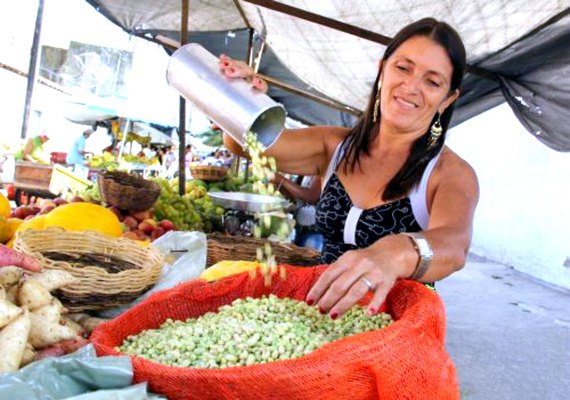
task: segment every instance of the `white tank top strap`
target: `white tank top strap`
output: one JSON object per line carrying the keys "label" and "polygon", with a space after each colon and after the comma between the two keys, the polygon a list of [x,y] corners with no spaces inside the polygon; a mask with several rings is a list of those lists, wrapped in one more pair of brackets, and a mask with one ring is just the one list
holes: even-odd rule
{"label": "white tank top strap", "polygon": [[441,155],[441,151],[429,162],[424,171],[420,183],[416,188],[412,190],[409,196],[413,213],[416,220],[422,229],[425,230],[428,228],[429,220],[429,214],[427,204],[427,188],[430,176]]}
{"label": "white tank top strap", "polygon": [[321,192],[323,191],[328,181],[336,169],[339,163],[342,158],[342,145],[344,141],[341,141],[337,146],[330,160],[326,171],[321,184]]}

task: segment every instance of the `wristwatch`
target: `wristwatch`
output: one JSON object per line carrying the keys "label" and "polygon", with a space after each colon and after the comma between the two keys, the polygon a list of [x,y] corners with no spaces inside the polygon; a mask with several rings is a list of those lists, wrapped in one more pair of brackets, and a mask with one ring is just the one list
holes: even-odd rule
{"label": "wristwatch", "polygon": [[409,279],[418,280],[424,276],[428,269],[433,259],[433,251],[428,241],[422,233],[418,232],[405,232],[401,233],[409,237],[418,255],[418,262],[414,271]]}

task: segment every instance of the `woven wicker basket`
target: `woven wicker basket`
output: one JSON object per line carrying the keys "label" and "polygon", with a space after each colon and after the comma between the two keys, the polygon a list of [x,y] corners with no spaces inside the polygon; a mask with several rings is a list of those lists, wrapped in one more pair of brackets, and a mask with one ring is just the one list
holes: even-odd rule
{"label": "woven wicker basket", "polygon": [[[207,267],[211,266],[220,261],[227,260],[236,260],[255,261],[257,249],[265,242],[263,240],[251,237],[231,236],[218,233],[212,233],[207,236],[207,259],[206,263]],[[275,243],[271,243],[272,250],[275,255],[278,264],[288,264],[296,266],[312,266],[321,264],[319,252],[311,248],[300,247],[293,244]]]}
{"label": "woven wicker basket", "polygon": [[197,179],[207,181],[218,181],[223,180],[226,176],[228,171],[228,167],[205,165],[191,165],[190,168],[193,179]]}
{"label": "woven wicker basket", "polygon": [[[163,261],[163,255],[157,248],[141,246],[132,240],[124,238],[113,238],[94,231],[73,232],[57,228],[51,228],[44,230],[27,230],[18,233],[14,246],[16,250],[35,258],[47,270],[65,270],[77,278],[77,282],[59,290],[54,293],[70,311],[99,310],[111,308],[129,303],[154,286],[160,277]],[[67,259],[81,257],[91,260],[108,260],[108,264],[116,263],[130,266],[118,272],[111,272],[96,261],[83,262],[81,267],[74,265],[70,262],[58,260],[53,254],[57,254]]]}
{"label": "woven wicker basket", "polygon": [[156,182],[147,180],[136,175],[120,171],[105,171],[98,174],[98,182],[102,198],[107,205],[112,205],[124,210],[137,211],[141,211],[150,209],[156,201],[160,194],[160,188]]}

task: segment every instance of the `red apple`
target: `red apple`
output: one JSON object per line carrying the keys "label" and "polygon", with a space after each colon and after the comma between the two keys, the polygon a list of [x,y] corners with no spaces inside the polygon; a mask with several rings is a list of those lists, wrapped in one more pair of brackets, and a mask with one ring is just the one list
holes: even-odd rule
{"label": "red apple", "polygon": [[145,220],[139,224],[138,229],[142,231],[146,234],[148,235],[149,234],[155,229],[155,226]]}
{"label": "red apple", "polygon": [[70,200],[70,202],[84,202],[84,199],[81,197],[77,195],[74,195]]}
{"label": "red apple", "polygon": [[138,229],[134,231],[133,232],[137,235],[138,239],[139,240],[148,240],[149,238],[144,231]]}
{"label": "red apple", "polygon": [[53,199],[53,202],[58,206],[63,205],[68,203],[68,201],[60,197],[57,197]]}
{"label": "red apple", "polygon": [[34,215],[34,211],[32,207],[26,206],[20,206],[14,210],[14,215],[16,218],[23,219],[30,215]]}
{"label": "red apple", "polygon": [[135,230],[137,229],[139,224],[137,220],[131,216],[126,216],[123,221],[124,224],[131,230]]}
{"label": "red apple", "polygon": [[159,226],[163,228],[165,231],[169,231],[177,229],[176,228],[173,222],[169,220],[165,219],[161,221],[160,220]]}
{"label": "red apple", "polygon": [[31,209],[31,211],[32,215],[36,215],[37,214],[41,211],[41,207],[36,206],[32,206]]}
{"label": "red apple", "polygon": [[138,234],[132,231],[127,231],[122,234],[122,237],[128,238],[134,240],[140,240]]}
{"label": "red apple", "polygon": [[152,231],[150,237],[152,242],[153,241],[157,239],[166,233],[166,232],[163,228],[159,226]]}
{"label": "red apple", "polygon": [[52,200],[50,199],[41,199],[38,204],[38,208],[39,206],[42,210],[45,206],[52,206],[55,208],[57,204]]}
{"label": "red apple", "polygon": [[138,221],[141,222],[145,220],[146,219],[151,218],[151,215],[150,210],[144,210],[146,211],[141,211],[129,214]]}
{"label": "red apple", "polygon": [[53,209],[57,207],[54,205],[46,205],[42,207],[39,213],[41,215],[46,214],[53,210]]}
{"label": "red apple", "polygon": [[143,221],[144,222],[145,222],[151,225],[156,228],[158,225],[157,221],[152,218],[148,218]]}

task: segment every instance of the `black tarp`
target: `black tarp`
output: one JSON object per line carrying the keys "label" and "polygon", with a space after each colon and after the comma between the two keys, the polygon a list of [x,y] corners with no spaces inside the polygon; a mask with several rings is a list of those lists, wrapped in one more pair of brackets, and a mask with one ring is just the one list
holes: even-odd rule
{"label": "black tarp", "polygon": [[492,79],[468,74],[465,79],[463,94],[459,100],[453,123],[458,124],[499,104],[506,100],[519,120],[532,135],[552,149],[564,152],[570,151],[570,63],[570,26],[568,17],[548,26],[510,46],[474,64],[492,73]]}

